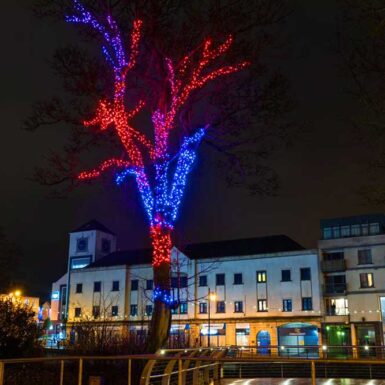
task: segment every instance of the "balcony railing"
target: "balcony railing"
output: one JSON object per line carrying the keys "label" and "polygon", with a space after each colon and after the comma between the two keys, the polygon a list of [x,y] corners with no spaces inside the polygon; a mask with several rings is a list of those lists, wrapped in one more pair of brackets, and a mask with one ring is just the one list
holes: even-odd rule
{"label": "balcony railing", "polygon": [[346,292],[347,287],[346,283],[341,283],[339,284],[326,284],[324,287],[324,293],[327,294],[345,294]]}
{"label": "balcony railing", "polygon": [[345,259],[338,259],[336,260],[325,260],[321,261],[321,265],[322,271],[327,273],[328,272],[345,271],[346,269],[346,263]]}

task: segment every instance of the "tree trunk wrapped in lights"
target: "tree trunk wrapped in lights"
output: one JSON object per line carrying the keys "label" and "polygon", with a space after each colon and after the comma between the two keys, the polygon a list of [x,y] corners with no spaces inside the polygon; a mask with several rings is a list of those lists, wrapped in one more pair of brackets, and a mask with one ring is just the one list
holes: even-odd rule
{"label": "tree trunk wrapped in lights", "polygon": [[[97,177],[110,168],[116,169],[116,184],[122,184],[128,176],[134,178],[144,206],[149,224],[149,231],[153,250],[154,292],[153,299],[155,304],[149,334],[148,351],[156,351],[167,341],[171,322],[171,308],[177,305],[171,295],[170,284],[170,265],[172,242],[172,234],[189,174],[191,173],[198,149],[210,126],[204,122],[200,127],[180,127],[179,114],[194,92],[200,90],[209,82],[219,77],[232,74],[248,66],[248,62],[242,62],[232,65],[223,65],[216,68],[215,61],[222,58],[231,47],[233,40],[230,35],[222,44],[214,46],[212,40],[208,39],[177,62],[167,57],[163,58],[164,73],[163,90],[157,96],[145,97],[134,100],[127,98],[128,84],[127,78],[138,62],[141,52],[142,20],[134,20],[128,53],[117,24],[109,14],[105,19],[94,16],[79,0],[73,0],[73,14],[66,17],[68,22],[88,25],[101,36],[104,42],[102,49],[106,59],[113,72],[114,80],[114,94],[111,100],[103,99],[99,101],[95,116],[91,119],[84,121],[84,125],[97,127],[101,130],[113,129],[124,149],[124,156],[103,161],[98,168],[78,173],[77,180],[89,180]],[[150,113],[153,130],[153,140],[134,127],[133,118],[146,110]],[[172,132],[177,136],[171,139]]]}

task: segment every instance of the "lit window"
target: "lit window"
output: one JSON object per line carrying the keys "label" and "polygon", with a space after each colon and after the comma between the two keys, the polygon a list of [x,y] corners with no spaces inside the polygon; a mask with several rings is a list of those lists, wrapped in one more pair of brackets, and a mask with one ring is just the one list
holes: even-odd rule
{"label": "lit window", "polygon": [[71,269],[78,269],[83,268],[87,266],[91,263],[91,257],[89,256],[90,257],[86,256],[88,257],[71,258]]}
{"label": "lit window", "polygon": [[257,271],[257,282],[260,283],[265,283],[267,280],[267,276],[266,271]]}
{"label": "lit window", "polygon": [[266,312],[267,310],[267,300],[265,299],[259,299],[257,303],[257,311],[260,312]]}
{"label": "lit window", "polygon": [[370,288],[374,287],[373,273],[360,273],[360,280],[361,288]]}

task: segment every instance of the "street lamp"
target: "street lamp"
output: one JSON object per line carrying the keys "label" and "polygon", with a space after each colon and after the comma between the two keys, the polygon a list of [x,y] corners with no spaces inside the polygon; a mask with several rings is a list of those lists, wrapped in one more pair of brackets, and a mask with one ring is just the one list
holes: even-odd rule
{"label": "street lamp", "polygon": [[215,292],[211,292],[209,287],[208,292],[208,347],[210,347],[210,343],[211,327],[210,323],[211,307],[211,301],[216,301],[216,297],[217,297]]}

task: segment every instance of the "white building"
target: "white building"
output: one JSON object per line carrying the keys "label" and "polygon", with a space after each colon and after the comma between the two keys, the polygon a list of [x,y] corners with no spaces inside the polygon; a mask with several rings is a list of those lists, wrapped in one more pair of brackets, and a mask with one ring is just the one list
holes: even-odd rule
{"label": "white building", "polygon": [[[321,307],[320,276],[317,250],[306,250],[285,235],[197,244],[172,249],[173,273],[172,282],[174,297],[180,304],[174,312],[171,334],[182,335],[190,345],[207,345],[210,334],[210,343],[222,345],[316,345],[320,343]],[[145,331],[152,312],[152,271],[150,250],[116,251],[116,239],[110,231],[100,224],[94,221],[70,233],[70,245],[68,274],[53,284],[53,314],[67,318],[70,327],[81,321],[88,320],[98,322],[106,320],[133,332]],[[110,253],[103,253],[102,239],[110,240]],[[209,300],[209,293],[215,293],[215,299]],[[83,246],[85,241],[89,245],[86,252]]]}
{"label": "white building", "polygon": [[325,341],[332,345],[367,345],[371,346],[383,344],[385,305],[385,215],[378,214],[341,218],[336,218],[321,221],[322,240],[319,241],[319,250],[323,275],[324,306],[325,310]]}

